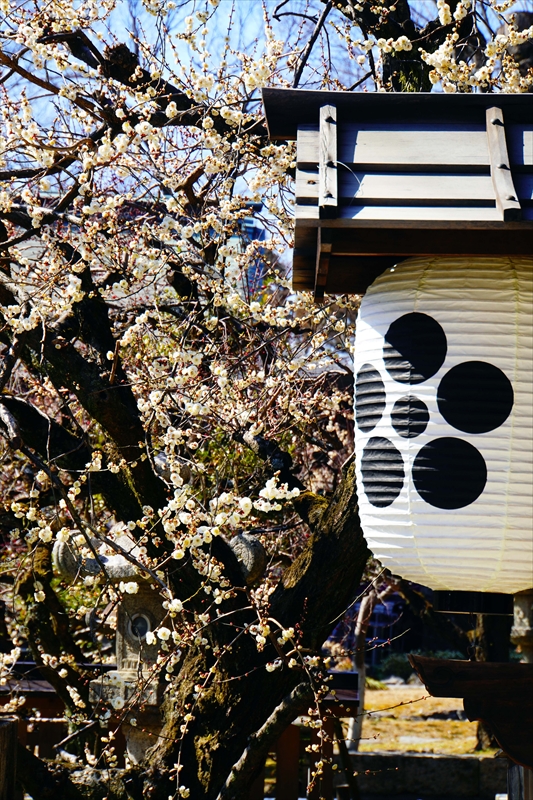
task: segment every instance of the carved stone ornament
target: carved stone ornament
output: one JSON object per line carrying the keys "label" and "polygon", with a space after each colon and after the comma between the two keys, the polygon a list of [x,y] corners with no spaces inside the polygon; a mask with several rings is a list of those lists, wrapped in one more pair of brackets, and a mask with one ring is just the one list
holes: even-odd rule
{"label": "carved stone ornament", "polygon": [[265,549],[259,539],[250,534],[242,533],[232,538],[229,543],[238,561],[245,580],[248,585],[255,583],[264,573],[267,563],[267,554]]}
{"label": "carved stone ornament", "polygon": [[[67,542],[56,541],[53,548],[52,555],[53,564],[56,570],[66,582],[73,583],[77,578],[97,575],[105,571],[106,578],[113,583],[126,580],[138,579],[138,573],[135,566],[121,554],[106,555],[102,551],[102,543],[95,539],[91,539],[92,546],[98,557],[88,557],[82,554],[81,549],[73,536]],[[115,539],[117,544],[133,556],[137,555],[137,547],[131,538],[124,534]],[[122,525],[118,530],[124,530]]]}

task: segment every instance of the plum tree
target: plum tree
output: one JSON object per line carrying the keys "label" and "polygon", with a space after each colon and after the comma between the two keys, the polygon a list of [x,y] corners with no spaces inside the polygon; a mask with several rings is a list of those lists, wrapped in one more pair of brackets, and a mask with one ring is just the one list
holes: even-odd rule
{"label": "plum tree", "polygon": [[[4,682],[25,646],[65,704],[82,769],[43,761],[21,747],[19,777],[32,798],[242,798],[276,737],[294,717],[311,709],[312,724],[320,728],[319,701],[329,687],[321,646],[354,598],[369,554],[358,521],[352,450],[350,346],[358,297],[336,297],[317,307],[308,294],[292,294],[289,273],[295,157],[294,145],[269,142],[258,92],[265,85],[392,91],[530,91],[533,74],[530,63],[531,19],[511,2],[409,3],[405,0],[255,3],[143,0],[143,4],[53,2],[3,3],[0,198],[0,431],[2,435],[2,582],[7,600],[2,662]],[[162,693],[162,733],[142,762],[117,768],[112,733],[136,713],[135,695],[121,710],[93,704],[88,688],[97,664],[110,659],[103,626],[90,640],[85,629],[141,584],[153,586],[164,608],[164,619],[146,638],[160,650],[149,679]],[[53,569],[52,551],[62,545],[76,549],[84,567],[69,587]],[[251,576],[234,541],[246,533],[265,550],[264,565]],[[131,565],[132,579],[116,584],[106,570],[106,559],[117,552]]]}

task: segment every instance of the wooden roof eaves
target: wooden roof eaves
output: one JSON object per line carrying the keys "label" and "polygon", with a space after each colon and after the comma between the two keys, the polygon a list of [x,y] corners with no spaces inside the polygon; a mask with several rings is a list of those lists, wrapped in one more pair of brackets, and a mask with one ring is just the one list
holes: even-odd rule
{"label": "wooden roof eaves", "polygon": [[331,104],[336,106],[339,120],[406,123],[441,122],[485,123],[486,110],[494,105],[503,108],[506,124],[520,122],[531,123],[533,119],[533,99],[530,94],[457,94],[423,93],[374,93],[265,88],[262,92],[269,137],[274,140],[296,140],[298,125],[318,123],[320,107]]}

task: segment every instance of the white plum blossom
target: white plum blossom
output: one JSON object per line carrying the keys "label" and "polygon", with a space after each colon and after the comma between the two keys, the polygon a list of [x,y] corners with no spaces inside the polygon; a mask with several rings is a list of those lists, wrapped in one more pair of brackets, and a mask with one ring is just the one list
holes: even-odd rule
{"label": "white plum blossom", "polygon": [[437,4],[439,19],[442,25],[449,25],[452,21],[452,16],[450,7],[446,0],[437,0]]}
{"label": "white plum blossom", "polygon": [[134,594],[138,593],[139,589],[139,585],[136,581],[131,581],[125,582],[121,581],[119,585],[119,590],[124,593],[130,594]]}
{"label": "white plum blossom", "polygon": [[238,500],[239,507],[243,516],[248,516],[251,511],[253,507],[253,503],[251,499],[247,497],[243,497]]}
{"label": "white plum blossom", "polygon": [[171,635],[171,633],[170,629],[164,626],[162,626],[158,628],[157,633],[157,637],[163,642],[164,642],[168,641]]}

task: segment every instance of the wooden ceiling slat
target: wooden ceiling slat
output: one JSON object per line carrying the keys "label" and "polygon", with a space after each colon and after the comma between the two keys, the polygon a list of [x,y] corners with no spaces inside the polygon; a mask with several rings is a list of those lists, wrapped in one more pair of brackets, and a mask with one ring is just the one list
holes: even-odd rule
{"label": "wooden ceiling slat", "polygon": [[[437,200],[447,201],[451,205],[456,201],[470,201],[473,206],[480,201],[488,201],[494,204],[494,193],[490,175],[455,175],[403,173],[370,173],[346,171],[341,168],[338,175],[338,187],[339,199],[348,200],[358,204],[362,202],[367,206],[371,200],[388,200],[387,205],[394,204],[401,205],[403,200],[412,200],[420,202],[431,202]],[[298,203],[319,202],[319,186],[316,173],[309,170],[298,170],[296,176],[296,199]]]}

